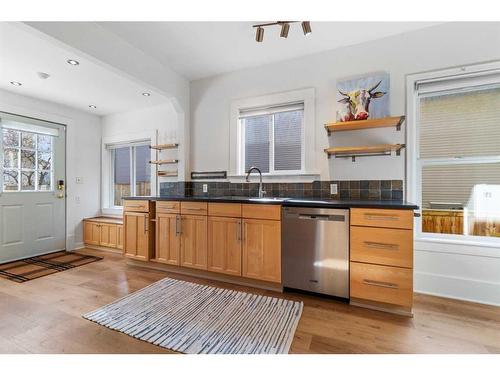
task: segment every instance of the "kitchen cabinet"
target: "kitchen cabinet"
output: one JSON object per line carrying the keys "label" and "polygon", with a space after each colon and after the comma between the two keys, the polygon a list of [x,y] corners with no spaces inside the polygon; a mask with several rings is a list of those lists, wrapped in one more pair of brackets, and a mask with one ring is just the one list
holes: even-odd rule
{"label": "kitchen cabinet", "polygon": [[277,220],[247,219],[243,219],[242,244],[242,276],[249,278],[273,282],[281,283],[281,222]]}
{"label": "kitchen cabinet", "polygon": [[124,255],[130,258],[147,261],[150,257],[152,251],[154,227],[152,227],[150,221],[148,213],[130,212],[124,212],[124,229],[125,233],[124,250]]}
{"label": "kitchen cabinet", "polygon": [[[208,271],[216,272],[237,276],[242,276],[241,264],[242,244],[242,222],[241,218],[225,217],[220,217],[208,216],[208,246],[207,267]],[[220,209],[219,213],[225,213],[229,211],[230,207],[225,210],[219,206]],[[233,213],[238,212],[237,208]]]}
{"label": "kitchen cabinet", "polygon": [[111,217],[96,217],[94,218],[84,219],[83,223],[84,229],[84,243],[88,246],[104,247],[112,249],[119,249],[123,242],[123,232],[122,219]]}
{"label": "kitchen cabinet", "polygon": [[[181,215],[180,234],[180,266],[206,270],[207,268],[207,216],[197,215]],[[181,213],[182,211],[182,203],[181,205]]]}
{"label": "kitchen cabinet", "polygon": [[181,217],[177,214],[168,214],[157,212],[156,219],[156,244],[155,261],[173,265],[180,265],[180,225]]}

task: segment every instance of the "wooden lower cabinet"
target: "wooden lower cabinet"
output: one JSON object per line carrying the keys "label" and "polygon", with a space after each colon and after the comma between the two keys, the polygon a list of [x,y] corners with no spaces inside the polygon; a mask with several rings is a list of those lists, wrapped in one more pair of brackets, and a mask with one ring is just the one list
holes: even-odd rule
{"label": "wooden lower cabinet", "polygon": [[243,219],[242,276],[249,278],[273,282],[281,282],[281,222],[277,220]]}
{"label": "wooden lower cabinet", "polygon": [[100,242],[100,225],[98,222],[84,221],[84,244],[99,246]]}
{"label": "wooden lower cabinet", "polygon": [[207,270],[209,271],[238,276],[242,276],[242,243],[241,239],[242,231],[242,219],[229,217],[214,217],[210,216],[208,219],[208,245]]}
{"label": "wooden lower cabinet", "polygon": [[119,249],[123,249],[124,239],[124,234],[123,225],[117,225],[117,246],[115,246]]}
{"label": "wooden lower cabinet", "polygon": [[118,241],[118,237],[117,226],[113,224],[100,224],[100,245],[102,246],[116,248],[117,246]]}
{"label": "wooden lower cabinet", "polygon": [[181,217],[177,214],[172,214],[158,213],[157,211],[156,220],[156,244],[155,261],[173,265],[180,265],[180,223]]}
{"label": "wooden lower cabinet", "polygon": [[124,254],[125,256],[139,260],[149,260],[151,256],[154,242],[154,226],[151,225],[149,215],[148,213],[130,212],[124,212],[124,229],[125,233],[124,250]]}
{"label": "wooden lower cabinet", "polygon": [[186,267],[207,270],[207,216],[193,215],[181,215],[181,219],[180,254],[180,265]]}

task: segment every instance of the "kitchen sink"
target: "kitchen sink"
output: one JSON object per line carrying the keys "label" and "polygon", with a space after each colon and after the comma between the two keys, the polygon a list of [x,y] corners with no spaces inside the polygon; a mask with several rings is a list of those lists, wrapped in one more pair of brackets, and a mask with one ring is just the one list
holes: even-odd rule
{"label": "kitchen sink", "polygon": [[250,201],[263,202],[282,202],[286,200],[287,198],[269,197],[264,197],[260,198],[256,197],[257,198],[249,198]]}

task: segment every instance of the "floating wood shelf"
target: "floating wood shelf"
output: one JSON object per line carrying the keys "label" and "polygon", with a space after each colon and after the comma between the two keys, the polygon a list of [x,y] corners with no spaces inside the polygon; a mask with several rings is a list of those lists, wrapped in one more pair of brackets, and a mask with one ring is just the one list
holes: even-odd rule
{"label": "floating wood shelf", "polygon": [[367,146],[343,147],[336,147],[328,148],[324,150],[327,154],[329,158],[333,156],[337,158],[351,158],[354,162],[356,157],[375,156],[381,156],[390,155],[394,152],[396,152],[396,155],[400,155],[400,150],[406,146],[403,144],[385,144],[381,145]]}
{"label": "floating wood shelf", "polygon": [[338,122],[325,124],[325,128],[329,136],[331,132],[359,130],[375,128],[391,127],[395,127],[398,132],[401,128],[401,124],[405,121],[405,116],[397,116],[395,117],[389,117],[373,119],[354,121],[342,122]]}
{"label": "floating wood shelf", "polygon": [[178,160],[176,159],[171,159],[169,160],[152,160],[148,162],[151,164],[155,164],[159,165],[168,164],[174,164],[178,163]]}
{"label": "floating wood shelf", "polygon": [[178,175],[178,171],[158,171],[157,174],[160,177],[177,177]]}
{"label": "floating wood shelf", "polygon": [[151,145],[150,148],[153,149],[157,150],[172,149],[176,148],[180,145],[177,143],[170,143],[172,144],[167,144]]}

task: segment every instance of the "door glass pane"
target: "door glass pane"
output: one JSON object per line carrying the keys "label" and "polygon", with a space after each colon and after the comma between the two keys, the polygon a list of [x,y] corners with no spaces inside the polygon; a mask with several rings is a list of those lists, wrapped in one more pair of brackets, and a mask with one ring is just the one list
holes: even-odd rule
{"label": "door glass pane", "polygon": [[302,132],[303,110],[298,111],[293,111],[276,113],[274,116],[274,170],[289,171],[301,170],[302,166]]}
{"label": "door glass pane", "polygon": [[52,147],[52,137],[47,135],[38,135],[37,149],[40,151],[51,151]]}
{"label": "door glass pane", "polygon": [[140,196],[147,196],[151,194],[151,169],[149,161],[151,160],[151,151],[148,144],[141,146],[135,146],[135,156],[136,186],[136,190],[135,195]]}
{"label": "door glass pane", "polygon": [[4,170],[3,175],[3,190],[6,191],[18,191],[18,171],[16,170]]}
{"label": "door glass pane", "polygon": [[4,167],[9,168],[18,168],[18,162],[19,154],[18,149],[4,148]]}
{"label": "door glass pane", "polygon": [[424,166],[422,170],[422,232],[481,236],[500,237],[500,163],[479,163],[477,164],[443,165]]}
{"label": "door glass pane", "polygon": [[130,157],[131,147],[122,147],[114,149],[114,206],[122,206],[123,197],[128,197],[131,193],[131,185],[130,176],[131,172]]}
{"label": "door glass pane", "polygon": [[35,171],[22,171],[21,188],[21,190],[28,191],[36,190],[35,189]]}
{"label": "door glass pane", "polygon": [[21,150],[21,168],[26,169],[35,169],[35,151],[25,150]]}
{"label": "door glass pane", "polygon": [[250,167],[255,166],[259,168],[262,173],[268,173],[270,168],[270,138],[271,116],[267,115],[244,118],[241,120],[243,123],[245,135],[245,171],[248,171]]}
{"label": "door glass pane", "polygon": [[37,171],[38,186],[38,190],[43,191],[50,191],[51,189],[51,175],[50,171],[39,171],[38,173]]}
{"label": "door glass pane", "polygon": [[22,141],[22,147],[25,148],[34,149],[35,147],[36,141],[36,134],[32,133],[23,132],[21,135]]}
{"label": "door glass pane", "polygon": [[19,132],[15,130],[7,129],[3,129],[3,142],[4,146],[8,146],[17,147],[19,146],[19,142],[20,132]]}
{"label": "door glass pane", "polygon": [[44,169],[42,170],[51,169],[51,156],[52,156],[50,152],[38,152],[38,169]]}

